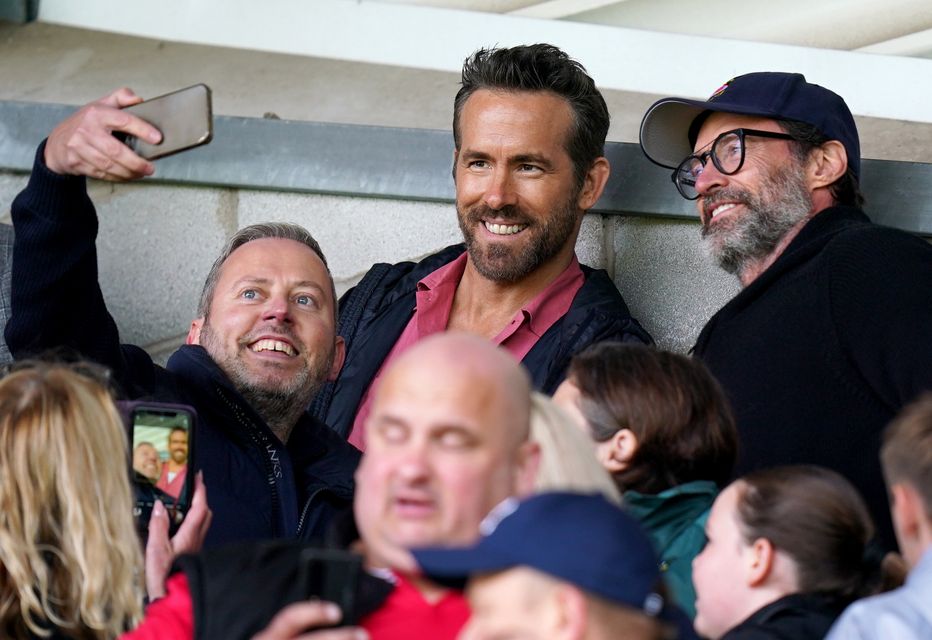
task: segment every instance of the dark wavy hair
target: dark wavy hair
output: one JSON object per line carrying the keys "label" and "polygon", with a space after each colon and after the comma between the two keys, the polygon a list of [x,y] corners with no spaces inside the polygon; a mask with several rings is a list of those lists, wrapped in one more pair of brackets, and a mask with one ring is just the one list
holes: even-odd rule
{"label": "dark wavy hair", "polygon": [[610,116],[603,97],[582,65],[555,46],[541,43],[507,48],[480,49],[465,60],[462,72],[461,87],[455,97],[453,123],[455,149],[460,150],[461,134],[459,124],[461,114],[467,100],[476,90],[543,92],[549,92],[566,100],[571,108],[574,120],[572,129],[565,142],[565,148],[573,162],[577,188],[582,185],[586,174],[594,161],[604,154],[604,145],[610,122]]}
{"label": "dark wavy hair", "polygon": [[652,494],[695,480],[712,480],[722,487],[730,480],[737,453],[737,432],[730,406],[719,384],[700,361],[685,356],[640,345],[607,342],[596,345],[573,357],[567,377],[579,390],[581,395],[580,408],[596,441],[607,441],[620,429],[630,429],[638,439],[638,447],[627,468],[613,475],[622,491],[632,490]]}

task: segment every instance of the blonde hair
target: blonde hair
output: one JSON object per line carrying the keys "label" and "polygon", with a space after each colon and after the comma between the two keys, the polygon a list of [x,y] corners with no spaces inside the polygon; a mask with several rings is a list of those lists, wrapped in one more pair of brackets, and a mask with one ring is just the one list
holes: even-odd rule
{"label": "blonde hair", "polygon": [[537,442],[541,450],[541,460],[535,488],[537,492],[560,490],[588,493],[599,492],[617,505],[621,502],[619,490],[609,474],[598,462],[592,440],[573,423],[571,417],[548,397],[538,392],[533,392],[531,406],[531,440]]}
{"label": "blonde hair", "polygon": [[0,633],[7,637],[49,636],[52,630],[84,638],[112,638],[132,627],[142,616],[142,555],[132,518],[133,501],[126,463],[127,439],[120,417],[105,387],[63,365],[36,363],[0,379]]}

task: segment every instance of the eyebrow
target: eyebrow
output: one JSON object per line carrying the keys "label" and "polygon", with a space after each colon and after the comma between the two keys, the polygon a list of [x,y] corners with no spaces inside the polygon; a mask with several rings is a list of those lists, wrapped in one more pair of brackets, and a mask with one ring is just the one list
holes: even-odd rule
{"label": "eyebrow", "polygon": [[[258,285],[268,285],[272,283],[271,279],[259,277],[246,276],[236,281],[232,284],[231,289],[234,290],[241,286],[249,284]],[[303,280],[289,284],[289,289],[312,288],[324,294],[328,289],[316,282],[309,280]]]}
{"label": "eyebrow", "polygon": [[[553,168],[553,164],[551,160],[542,154],[536,153],[523,153],[507,157],[508,164],[537,164],[548,170]],[[491,159],[491,155],[485,152],[469,149],[465,149],[459,156],[465,160],[487,160]]]}

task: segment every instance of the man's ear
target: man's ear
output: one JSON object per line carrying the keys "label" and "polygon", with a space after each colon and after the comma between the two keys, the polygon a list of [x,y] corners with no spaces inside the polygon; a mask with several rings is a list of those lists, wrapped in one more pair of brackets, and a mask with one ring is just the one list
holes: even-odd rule
{"label": "man's ear", "polygon": [[334,356],[327,379],[327,381],[332,381],[336,380],[345,361],[345,342],[342,336],[337,335],[335,339],[334,352]]}
{"label": "man's ear", "polygon": [[451,173],[455,184],[457,171],[458,157],[459,150],[454,148],[453,155],[453,160]]}
{"label": "man's ear", "polygon": [[593,163],[587,172],[579,195],[577,199],[577,205],[580,210],[586,211],[592,208],[602,194],[610,174],[610,166],[608,160],[604,157],[599,157]]}
{"label": "man's ear", "polygon": [[919,530],[924,513],[921,499],[916,490],[908,484],[902,483],[894,483],[890,489],[891,497],[891,507],[892,517],[897,526],[898,533],[902,536],[913,539],[919,536]]}
{"label": "man's ear", "polygon": [[203,317],[192,320],[185,342],[188,345],[200,345],[200,335],[205,319]]}
{"label": "man's ear", "polygon": [[616,473],[626,469],[635,455],[639,444],[637,437],[631,429],[620,429],[607,441],[597,443],[596,448],[597,457],[604,468],[610,473]]}
{"label": "man's ear", "polygon": [[520,498],[526,497],[535,493],[537,480],[541,459],[541,451],[540,446],[536,441],[528,440],[520,445],[517,455],[518,459],[516,462],[515,495]]}
{"label": "man's ear", "polygon": [[757,587],[763,584],[770,575],[772,570],[776,551],[771,541],[764,538],[758,538],[752,544],[745,555],[744,561],[745,565],[746,584],[750,587]]}
{"label": "man's ear", "polygon": [[824,143],[810,152],[809,161],[807,167],[807,175],[808,185],[811,190],[829,186],[844,175],[848,167],[848,161],[846,149],[842,143],[836,140],[831,140]]}

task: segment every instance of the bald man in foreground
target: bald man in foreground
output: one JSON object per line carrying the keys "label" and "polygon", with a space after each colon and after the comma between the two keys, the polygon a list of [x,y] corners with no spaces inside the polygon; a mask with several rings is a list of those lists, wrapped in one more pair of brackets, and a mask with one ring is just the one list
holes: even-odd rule
{"label": "bald man in foreground", "polygon": [[[473,544],[480,538],[480,523],[497,504],[511,496],[527,496],[532,492],[538,464],[539,449],[529,441],[530,381],[516,360],[484,339],[462,334],[448,333],[427,337],[396,360],[380,382],[366,428],[368,446],[356,475],[355,520],[359,541],[335,531],[332,545],[361,552],[366,569],[356,613],[360,626],[310,633],[301,637],[335,640],[370,637],[376,640],[427,638],[441,640],[455,638],[469,617],[468,605],[460,592],[443,588],[416,575],[416,564],[408,549],[421,546]],[[207,553],[184,563],[184,571],[169,579],[167,597],[148,608],[146,620],[129,638],[192,638],[196,627],[199,637],[246,637],[269,624],[256,638],[267,640],[293,638],[317,628],[336,624],[344,613],[325,601],[308,602],[300,572],[300,559],[307,546],[279,542],[273,547],[242,547]]]}

